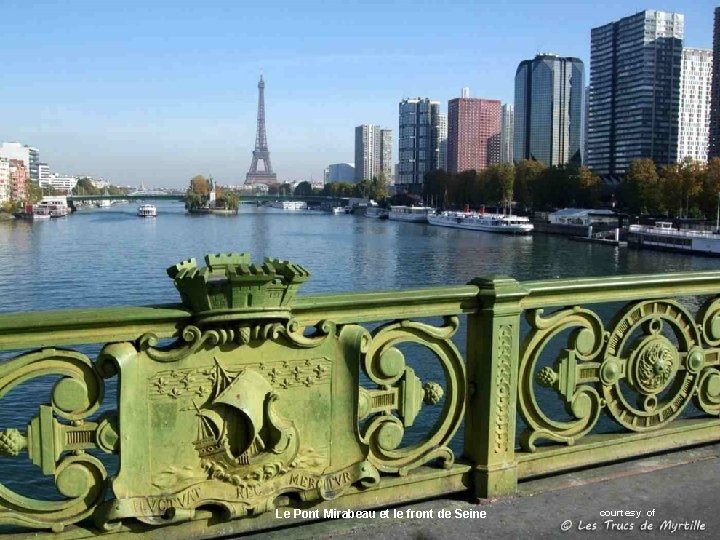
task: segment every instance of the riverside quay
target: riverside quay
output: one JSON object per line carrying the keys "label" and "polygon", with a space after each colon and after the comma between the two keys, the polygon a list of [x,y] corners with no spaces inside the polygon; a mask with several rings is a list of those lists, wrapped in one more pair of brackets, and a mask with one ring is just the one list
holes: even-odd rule
{"label": "riverside quay", "polygon": [[[179,293],[181,303],[139,307],[117,307],[0,314],[0,399],[23,384],[48,391],[33,417],[7,416],[14,424],[0,426],[0,530],[19,539],[35,529],[59,539],[226,536],[283,526],[284,518],[307,519],[399,511],[387,507],[452,493],[473,501],[516,494],[520,481],[720,439],[720,271],[526,281],[505,277],[478,278],[465,285],[371,293],[300,295],[298,290],[311,276],[303,266],[271,258],[254,265],[247,254],[207,255],[204,267],[191,258],[166,270]],[[51,479],[59,495],[41,500],[17,493],[5,476],[21,461]],[[486,518],[480,509],[467,518]]]}

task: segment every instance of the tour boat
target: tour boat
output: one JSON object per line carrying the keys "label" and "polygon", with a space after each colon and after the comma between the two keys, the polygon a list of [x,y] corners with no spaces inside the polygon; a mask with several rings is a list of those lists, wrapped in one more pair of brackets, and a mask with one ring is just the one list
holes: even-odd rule
{"label": "tour boat", "polygon": [[399,221],[416,222],[424,223],[428,221],[428,215],[434,212],[433,207],[415,206],[392,206],[387,217],[391,220]]}
{"label": "tour boat", "polygon": [[150,204],[144,204],[139,206],[136,214],[140,217],[157,217],[157,210],[155,206]]}
{"label": "tour boat", "polygon": [[69,208],[67,204],[67,198],[62,196],[46,196],[35,206],[47,209],[47,210],[52,218],[66,217],[69,212]]}
{"label": "tour boat", "polygon": [[51,216],[49,208],[37,205],[27,204],[23,211],[12,213],[16,219],[21,219],[34,221],[45,220],[49,220]]}
{"label": "tour boat", "polygon": [[634,247],[669,251],[675,251],[709,255],[720,255],[720,234],[709,231],[691,230],[693,229],[682,230],[674,229],[671,222],[658,221],[654,226],[636,225],[629,225],[627,239],[629,244]]}
{"label": "tour boat", "polygon": [[450,211],[446,211],[439,214],[432,214],[428,215],[428,222],[432,225],[455,228],[488,232],[511,234],[529,234],[534,228],[527,217],[523,217],[510,214],[509,215]]}

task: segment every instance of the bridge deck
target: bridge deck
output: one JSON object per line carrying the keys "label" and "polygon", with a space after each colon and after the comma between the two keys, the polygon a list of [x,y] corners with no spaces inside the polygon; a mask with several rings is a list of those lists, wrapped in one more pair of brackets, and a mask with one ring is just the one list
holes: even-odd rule
{"label": "bridge deck", "polygon": [[[632,538],[639,536],[658,538],[691,538],[716,537],[720,528],[720,515],[716,507],[716,479],[720,477],[720,444],[703,447],[522,483],[517,497],[503,498],[478,505],[462,499],[441,499],[390,508],[388,518],[362,519],[336,519],[244,536],[242,538],[274,540],[316,538],[372,538],[376,540],[392,539],[519,538],[547,539],[569,538]],[[600,515],[618,511],[641,511],[641,518]],[[454,517],[456,512],[472,512],[486,511],[486,518]],[[425,517],[407,517],[408,511],[424,513]],[[448,512],[452,517],[438,518],[440,510]],[[640,528],[646,522],[654,527],[650,530]],[[632,526],[632,530],[615,530],[621,526]],[[561,527],[569,522],[571,528],[564,532]],[[688,523],[693,530],[683,530],[683,523]]]}

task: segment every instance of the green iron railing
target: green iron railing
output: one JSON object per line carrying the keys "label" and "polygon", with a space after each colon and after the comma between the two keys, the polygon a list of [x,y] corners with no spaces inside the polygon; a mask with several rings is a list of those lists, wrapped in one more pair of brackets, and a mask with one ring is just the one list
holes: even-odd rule
{"label": "green iron railing", "polygon": [[[370,508],[463,491],[475,499],[510,495],[523,478],[720,439],[720,272],[524,282],[502,277],[473,280],[469,285],[378,293],[296,296],[297,289],[310,275],[300,266],[272,259],[253,266],[246,255],[208,255],[205,269],[188,260],[169,269],[183,304],[0,315],[0,351],[36,349],[0,363],[0,396],[36,377],[57,376],[48,400],[25,425],[0,426],[0,455],[29,460],[53,480],[64,501],[44,501],[19,495],[0,483],[0,525],[47,530],[56,537],[75,538],[167,535],[167,525],[177,537],[211,537],[286,525],[276,512],[298,519],[323,517],[325,509]],[[430,350],[442,369],[445,381],[421,381],[398,347],[411,342]],[[424,408],[439,408],[436,421],[419,442],[405,443],[407,431]],[[552,390],[565,407],[566,417],[554,418],[536,398],[541,387]],[[112,412],[98,415],[108,378],[117,380],[117,406]],[[457,457],[449,444],[464,419],[464,451]],[[603,414],[622,428],[617,433],[597,433],[596,424]],[[105,344],[94,360],[67,345]],[[98,455],[116,454],[119,464],[116,474],[109,475]],[[594,305],[624,302],[612,318],[601,317]],[[695,315],[678,297],[709,297]],[[466,351],[464,357],[452,339],[461,325],[466,326]],[[699,414],[685,419],[692,402]],[[426,319],[439,317],[444,322],[430,325]],[[380,324],[369,332],[362,324]],[[525,429],[517,434],[518,417]]]}

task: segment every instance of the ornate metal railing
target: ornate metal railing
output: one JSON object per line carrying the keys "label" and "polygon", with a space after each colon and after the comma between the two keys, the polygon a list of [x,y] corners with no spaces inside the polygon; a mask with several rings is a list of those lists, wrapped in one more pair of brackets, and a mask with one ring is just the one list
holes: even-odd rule
{"label": "ornate metal railing", "polygon": [[[325,509],[377,507],[461,490],[478,499],[513,494],[519,479],[720,438],[720,272],[524,282],[502,277],[473,280],[470,285],[378,293],[296,296],[298,287],[310,276],[304,267],[271,259],[256,267],[245,255],[208,255],[206,269],[189,260],[169,269],[183,304],[153,307],[100,309],[0,315],[0,351],[26,351],[0,363],[0,397],[38,377],[56,376],[47,400],[25,425],[0,426],[0,455],[29,461],[53,479],[63,500],[36,500],[10,490],[0,471],[0,525],[49,530],[66,538],[147,533],[172,524],[174,536],[216,536],[289,524],[291,519],[323,518]],[[438,362],[445,381],[422,381],[425,371],[413,369],[401,349],[408,344],[424,347]],[[435,421],[421,437],[408,443],[408,432],[426,410],[435,410]],[[117,406],[99,415],[108,379],[117,385]],[[538,397],[552,391],[566,408],[560,419],[552,405]],[[464,419],[464,450],[456,454],[451,441]],[[707,296],[696,315],[681,297]],[[80,351],[86,344],[105,344],[94,359]],[[117,472],[108,473],[102,455],[117,455]],[[601,416],[616,422],[618,430],[597,429]],[[455,344],[456,332],[466,334],[465,343]]]}

